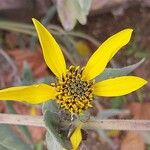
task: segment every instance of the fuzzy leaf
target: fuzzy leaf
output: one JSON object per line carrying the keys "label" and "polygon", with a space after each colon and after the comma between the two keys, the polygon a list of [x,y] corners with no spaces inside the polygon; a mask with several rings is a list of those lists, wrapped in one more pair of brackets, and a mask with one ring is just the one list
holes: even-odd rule
{"label": "fuzzy leaf", "polygon": [[[15,127],[19,127],[17,128],[21,131],[19,132],[23,132],[21,133],[25,135],[23,136],[27,136],[25,137],[30,141],[32,141],[32,138],[30,133],[27,127],[26,126],[22,126],[19,125]],[[13,106],[13,102],[11,101],[7,101],[5,102],[7,107],[7,112],[9,113],[16,114],[17,113]]]}
{"label": "fuzzy leaf", "polygon": [[96,81],[100,81],[105,80],[111,78],[113,78],[127,75],[133,71],[141,65],[145,60],[146,59],[142,59],[142,60],[135,64],[127,66],[128,67],[118,68],[109,68],[105,69],[103,73],[96,77]]}
{"label": "fuzzy leaf", "polygon": [[49,132],[46,133],[46,137],[47,149],[50,150],[63,150],[63,149],[62,145],[58,142],[56,138],[53,134],[53,133],[49,131]]}
{"label": "fuzzy leaf", "polygon": [[118,97],[120,96],[113,98],[112,99],[111,104],[111,108],[114,109],[120,108],[124,103],[125,102],[125,98],[122,96]]}
{"label": "fuzzy leaf", "polygon": [[145,131],[141,132],[142,137],[143,135],[144,141],[145,143],[149,145],[150,145],[150,132],[148,131]]}
{"label": "fuzzy leaf", "polygon": [[22,79],[23,84],[25,85],[33,83],[35,80],[33,77],[32,72],[32,71],[29,64],[26,62],[24,62],[23,66],[24,64],[23,68]]}
{"label": "fuzzy leaf", "polygon": [[66,31],[67,30],[72,30],[74,27],[76,23],[76,15],[75,8],[73,4],[72,0],[71,1],[69,0],[57,0],[57,9],[60,20],[62,24]]}
{"label": "fuzzy leaf", "polygon": [[95,128],[94,130],[98,133],[99,138],[107,143],[108,143],[109,146],[114,150],[116,150],[118,146],[117,146],[113,140],[108,136],[106,130],[99,129]]}
{"label": "fuzzy leaf", "polygon": [[86,15],[89,13],[92,1],[93,0],[77,0],[77,1],[79,4],[81,8]]}
{"label": "fuzzy leaf", "polygon": [[70,149],[70,145],[69,140],[67,137],[67,136],[68,132],[67,134],[66,130],[62,130],[61,127],[62,129],[62,123],[60,123],[60,119],[58,115],[58,114],[50,112],[51,111],[46,111],[44,114],[44,121],[47,129],[50,135],[54,137],[52,138],[56,138],[55,139],[63,148]]}
{"label": "fuzzy leaf", "polygon": [[59,107],[57,103],[55,102],[57,101],[51,100],[46,102],[45,102],[42,107],[42,111],[43,113],[47,111],[47,110],[54,113],[54,112],[58,112]]}
{"label": "fuzzy leaf", "polygon": [[1,145],[0,146],[0,150],[11,150]]}
{"label": "fuzzy leaf", "polygon": [[87,20],[87,16],[90,10],[90,8],[92,0],[77,0],[79,1],[75,0],[57,0],[57,9],[60,20],[62,24],[66,31],[67,29],[68,31],[73,29],[76,24],[77,20],[82,24],[86,24]]}
{"label": "fuzzy leaf", "polygon": [[5,147],[6,150],[31,150],[34,149],[30,146],[32,145],[26,144],[12,131],[12,130],[8,125],[0,125],[0,145],[1,147]]}

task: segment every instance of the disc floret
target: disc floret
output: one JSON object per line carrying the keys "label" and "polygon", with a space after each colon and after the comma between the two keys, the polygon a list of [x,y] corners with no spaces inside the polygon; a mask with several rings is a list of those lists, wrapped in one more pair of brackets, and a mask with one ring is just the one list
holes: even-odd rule
{"label": "disc floret", "polygon": [[94,80],[86,81],[82,80],[82,71],[84,70],[79,68],[81,67],[70,66],[68,70],[67,71],[66,76],[63,76],[62,80],[58,80],[58,81],[55,85],[58,93],[56,97],[56,101],[60,104],[60,106],[68,110],[72,113],[79,113],[85,110],[89,107],[92,107],[91,102],[93,99],[93,92],[92,85],[94,84]]}

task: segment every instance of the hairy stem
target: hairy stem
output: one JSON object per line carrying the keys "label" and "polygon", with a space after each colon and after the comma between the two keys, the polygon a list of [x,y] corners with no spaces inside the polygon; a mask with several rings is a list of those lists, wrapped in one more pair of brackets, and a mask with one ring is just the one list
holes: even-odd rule
{"label": "hairy stem", "polygon": [[[143,130],[150,131],[150,120],[130,120],[112,119],[105,119],[99,120],[93,119],[95,120],[90,120],[84,124],[84,127],[87,128],[95,128],[113,130]],[[4,114],[0,113],[0,124],[4,124],[19,125],[25,125],[41,127],[45,127],[44,123],[43,118],[42,116],[33,116],[35,117],[27,115],[9,114]]]}
{"label": "hairy stem", "polygon": [[105,119],[99,120],[93,119],[95,120],[89,120],[85,125],[86,128],[98,128],[110,130],[142,130],[145,131],[143,130],[147,131],[150,130],[150,121],[148,120],[131,120],[115,119]]}
{"label": "hairy stem", "polygon": [[44,127],[43,117],[41,116],[33,116],[35,117],[27,115],[10,114],[4,114],[0,113],[0,124],[4,124],[19,125],[27,125],[31,126]]}

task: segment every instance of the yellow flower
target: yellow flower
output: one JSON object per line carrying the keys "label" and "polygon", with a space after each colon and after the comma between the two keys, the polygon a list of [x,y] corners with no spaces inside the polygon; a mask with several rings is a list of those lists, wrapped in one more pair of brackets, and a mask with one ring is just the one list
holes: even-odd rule
{"label": "yellow flower", "polygon": [[43,102],[56,99],[56,102],[59,103],[62,108],[68,110],[72,113],[80,113],[93,105],[91,103],[94,98],[94,95],[108,97],[118,96],[125,95],[134,91],[141,87],[147,83],[144,79],[134,76],[124,76],[106,80],[96,83],[95,82],[94,78],[103,72],[107,64],[114,55],[118,52],[120,48],[126,45],[129,41],[132,33],[132,29],[126,29],[121,31],[107,39],[96,51],[91,57],[85,66],[85,67],[81,68],[78,66],[71,66],[67,68],[65,60],[62,52],[59,46],[53,37],[48,31],[40,22],[33,18],[33,22],[37,31],[40,43],[42,48],[45,61],[48,66],[58,79],[57,82],[50,85],[44,84],[38,84],[27,86],[12,87],[6,89],[0,90],[0,100],[12,100],[34,104],[42,103]]}

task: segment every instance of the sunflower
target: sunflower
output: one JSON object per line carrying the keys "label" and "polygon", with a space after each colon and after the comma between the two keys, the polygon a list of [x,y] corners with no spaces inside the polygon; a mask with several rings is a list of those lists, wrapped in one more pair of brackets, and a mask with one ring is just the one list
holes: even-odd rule
{"label": "sunflower", "polygon": [[94,95],[98,96],[109,97],[120,96],[125,95],[134,91],[138,89],[147,83],[144,79],[134,76],[125,76],[113,78],[102,81],[95,83],[94,78],[101,74],[104,70],[107,64],[111,59],[119,50],[122,47],[126,45],[129,41],[133,30],[131,29],[125,29],[117,33],[106,40],[95,52],[90,58],[87,63],[84,67],[77,66],[73,66],[67,67],[63,54],[59,46],[53,37],[43,25],[37,20],[33,18],[33,22],[35,26],[43,52],[44,58],[47,65],[55,75],[56,75],[57,79],[56,83],[51,83],[50,85],[44,84],[37,84],[26,86],[13,87],[5,89],[0,90],[0,100],[13,100],[22,102],[26,102],[32,104],[37,104],[42,103],[46,101],[55,99],[58,104],[63,108],[67,110],[71,113],[76,113],[78,114],[82,112],[92,106],[92,102],[94,98]]}
{"label": "sunflower", "polygon": [[[95,52],[88,61],[84,67],[74,66],[66,67],[66,63],[61,49],[53,37],[43,25],[37,20],[33,18],[33,22],[37,31],[40,43],[42,48],[45,61],[47,65],[56,76],[57,80],[56,83],[51,83],[50,85],[44,84],[37,84],[26,86],[13,87],[5,89],[0,90],[0,100],[13,100],[33,104],[37,104],[45,102],[50,100],[54,100],[64,109],[68,110],[72,114],[79,114],[90,107],[92,107],[92,102],[94,99],[94,95],[104,97],[109,97],[120,96],[125,95],[134,91],[138,89],[147,83],[144,79],[134,76],[125,76],[107,79],[96,83],[94,78],[101,74],[104,70],[107,64],[118,51],[129,42],[133,29],[125,29],[117,33],[106,40]],[[76,150],[78,147],[82,139],[81,128],[84,126],[81,123],[74,131],[70,139],[73,149]]]}

